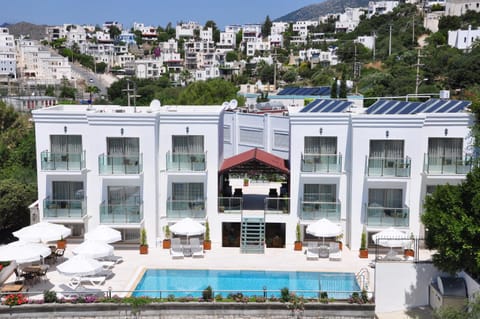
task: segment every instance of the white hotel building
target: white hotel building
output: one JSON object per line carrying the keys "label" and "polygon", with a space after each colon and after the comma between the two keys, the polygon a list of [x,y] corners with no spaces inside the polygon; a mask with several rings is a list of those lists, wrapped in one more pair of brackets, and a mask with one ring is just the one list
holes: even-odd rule
{"label": "white hotel building", "polygon": [[[164,238],[163,227],[185,217],[191,217],[203,223],[208,219],[213,245],[242,247],[242,251],[261,252],[272,247],[291,247],[295,239],[295,229],[298,222],[303,228],[317,219],[327,218],[342,225],[345,234],[342,240],[353,250],[359,249],[361,233],[364,228],[371,234],[392,226],[423,237],[423,231],[420,221],[424,197],[437,185],[462,181],[471,168],[472,144],[470,132],[474,117],[467,109],[471,102],[448,100],[432,100],[425,102],[378,101],[368,109],[356,108],[351,102],[335,100],[316,100],[299,111],[288,114],[252,114],[232,111],[220,106],[172,106],[154,107],[76,106],[59,105],[32,112],[36,133],[38,180],[38,219],[70,225],[77,237],[101,224],[120,229],[126,242],[138,242],[140,227],[146,227],[150,246],[155,246]],[[245,194],[248,187],[235,182],[234,176],[263,174],[276,175],[278,182],[270,190],[255,197]],[[261,198],[260,206],[252,205]]]}

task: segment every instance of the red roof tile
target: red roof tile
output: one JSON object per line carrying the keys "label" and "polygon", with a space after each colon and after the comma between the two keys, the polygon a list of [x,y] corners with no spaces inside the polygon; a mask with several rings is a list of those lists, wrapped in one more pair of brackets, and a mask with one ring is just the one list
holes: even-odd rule
{"label": "red roof tile", "polygon": [[220,169],[220,173],[227,171],[234,167],[253,161],[258,161],[264,164],[284,173],[289,173],[289,170],[286,164],[286,160],[277,156],[259,149],[255,148],[224,160]]}

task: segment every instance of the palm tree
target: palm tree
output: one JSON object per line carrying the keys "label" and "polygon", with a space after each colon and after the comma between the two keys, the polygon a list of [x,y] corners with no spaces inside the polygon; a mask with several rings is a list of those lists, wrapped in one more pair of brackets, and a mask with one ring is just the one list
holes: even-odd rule
{"label": "palm tree", "polygon": [[100,92],[99,88],[96,86],[89,85],[91,86],[87,86],[86,91],[88,93],[90,93],[89,104],[93,104],[93,102],[92,98],[93,94],[96,94]]}

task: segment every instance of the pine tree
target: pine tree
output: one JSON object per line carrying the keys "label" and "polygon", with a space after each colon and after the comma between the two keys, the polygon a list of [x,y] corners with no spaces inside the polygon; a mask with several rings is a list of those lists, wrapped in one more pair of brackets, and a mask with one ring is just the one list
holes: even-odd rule
{"label": "pine tree", "polygon": [[337,80],[338,82],[337,78],[335,78],[333,83],[331,87],[331,93],[330,97],[333,98],[337,98]]}

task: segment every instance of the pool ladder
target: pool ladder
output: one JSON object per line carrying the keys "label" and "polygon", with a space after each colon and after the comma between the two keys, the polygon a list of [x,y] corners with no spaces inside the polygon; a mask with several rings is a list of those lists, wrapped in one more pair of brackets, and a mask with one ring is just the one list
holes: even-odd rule
{"label": "pool ladder", "polygon": [[369,289],[370,275],[369,271],[367,268],[363,268],[356,274],[356,278],[361,290],[369,291],[367,290]]}

